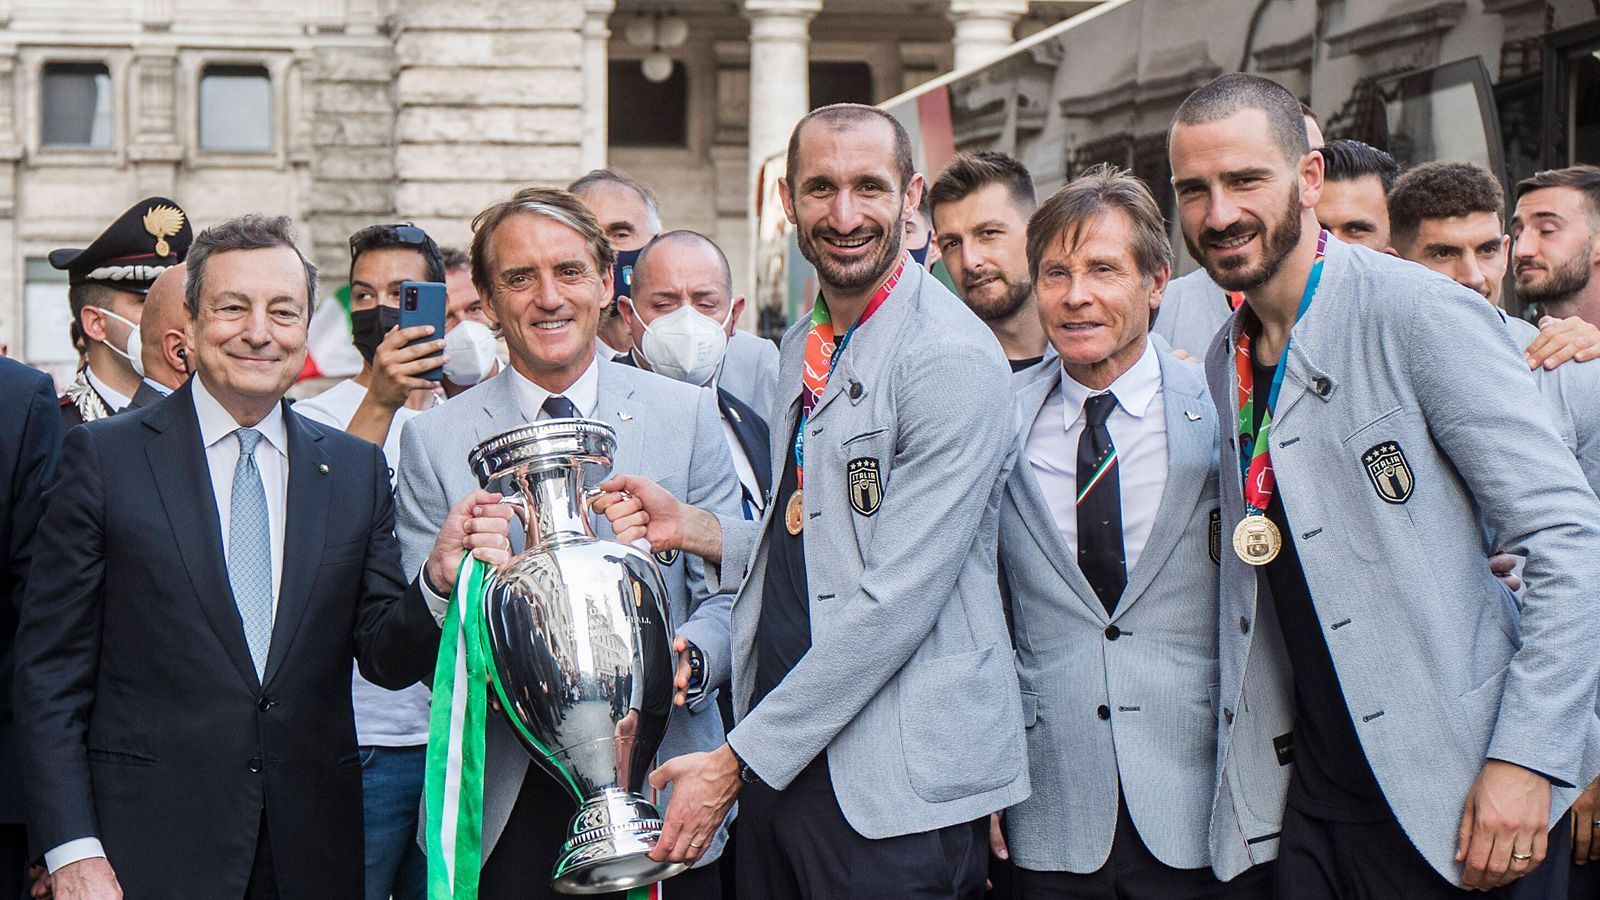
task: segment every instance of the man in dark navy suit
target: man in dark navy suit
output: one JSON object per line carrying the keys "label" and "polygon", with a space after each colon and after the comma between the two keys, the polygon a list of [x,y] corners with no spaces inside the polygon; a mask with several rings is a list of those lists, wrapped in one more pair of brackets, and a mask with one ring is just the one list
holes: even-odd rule
{"label": "man in dark navy suit", "polygon": [[42,512],[42,492],[51,484],[64,430],[51,378],[43,373],[0,356],[0,395],[8,399],[0,405],[0,514],[0,551],[5,555],[0,570],[0,773],[8,773],[0,779],[0,900],[15,900],[23,894],[27,847],[16,731],[11,696],[15,634],[33,553],[35,534]]}
{"label": "man in dark navy suit", "polygon": [[[375,684],[399,689],[431,675],[441,617],[464,551],[503,561],[509,510],[493,495],[473,491],[446,518],[422,572],[407,586],[396,541],[390,481],[381,448],[304,419],[282,400],[303,367],[317,274],[290,239],[288,219],[247,216],[207,230],[194,242],[185,297],[195,376],[164,402],[71,429],[49,497],[18,630],[16,698],[31,842],[44,856],[56,900],[208,897],[349,899],[363,895],[361,781],[349,687],[352,656]],[[438,597],[426,600],[421,577]]]}

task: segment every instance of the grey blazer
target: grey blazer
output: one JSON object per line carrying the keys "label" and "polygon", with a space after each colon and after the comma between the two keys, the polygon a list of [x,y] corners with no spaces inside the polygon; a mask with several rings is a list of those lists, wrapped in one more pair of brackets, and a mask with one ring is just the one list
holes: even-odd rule
{"label": "grey blazer", "polygon": [[[1534,371],[1535,380],[1549,407],[1559,434],[1575,455],[1592,489],[1600,494],[1600,361],[1568,362],[1552,370],[1540,369]],[[1513,340],[1519,348],[1526,348],[1540,333],[1536,326],[1522,319],[1510,317],[1501,311]]]}
{"label": "grey blazer", "polygon": [[[741,518],[735,473],[712,392],[627,366],[600,361],[595,417],[616,429],[618,441],[613,471],[648,476],[679,498],[712,511],[730,523]],[[465,460],[479,441],[524,423],[509,369],[410,421],[401,433],[397,525],[406,572],[419,570],[450,507],[478,485]],[[728,618],[732,595],[715,592],[715,576],[698,557],[680,553],[670,564],[659,566],[667,586],[675,632],[692,640],[706,656],[710,686],[724,685],[729,677]],[[491,716],[486,741],[483,858],[487,859],[504,828],[531,762],[527,752],[499,716]],[[693,705],[675,709],[657,758],[664,760],[684,753],[714,749],[723,742],[723,729],[713,689]],[[605,516],[593,516],[597,536],[613,536]],[[720,855],[725,829],[706,852],[707,861]],[[514,521],[513,548],[520,551],[525,539]]]}
{"label": "grey blazer", "polygon": [[[1108,616],[1064,541],[1026,457],[1021,455],[1009,478],[1001,510],[1001,563],[1010,591],[1033,795],[1007,811],[1009,846],[1016,864],[1029,869],[1088,873],[1099,869],[1110,856],[1117,819],[1119,785],[1139,834],[1155,856],[1170,867],[1196,868],[1210,865],[1207,836],[1214,790],[1217,668],[1215,630],[1218,583],[1217,419],[1200,367],[1161,353],[1160,357],[1168,448],[1168,473],[1152,531],[1114,615]],[[1024,444],[1045,400],[1058,387],[1060,365],[1036,373],[1017,393],[1018,440]],[[1102,705],[1110,711],[1109,721],[1097,715]]]}
{"label": "grey blazer", "polygon": [[1165,291],[1152,332],[1163,338],[1171,348],[1180,349],[1197,359],[1202,358],[1214,337],[1231,315],[1226,295],[1203,268],[1170,281]]}
{"label": "grey blazer", "polygon": [[[809,422],[806,438],[805,537],[812,647],[783,681],[752,710],[756,641],[767,555],[766,543],[724,538],[723,569],[749,572],[732,612],[736,725],[728,741],[766,783],[781,790],[820,753],[826,752],[837,799],[852,828],[870,839],[922,832],[973,820],[1015,804],[1029,795],[1021,705],[995,568],[999,499],[1015,455],[1009,368],[993,335],[956,297],[919,267],[910,265],[882,308],[853,336]],[[788,464],[789,439],[799,412],[804,340],[809,323],[802,320],[786,333],[781,350],[782,407],[773,421],[773,472]]]}
{"label": "grey blazer", "polygon": [[[1541,772],[1553,781],[1552,823],[1600,769],[1600,722],[1595,713],[1600,670],[1600,617],[1595,614],[1595,586],[1600,583],[1600,504],[1552,424],[1532,377],[1497,313],[1482,297],[1416,265],[1332,240],[1317,299],[1294,329],[1271,438],[1274,468],[1303,568],[1359,739],[1385,796],[1410,840],[1441,875],[1457,883],[1461,872],[1453,857],[1463,800],[1488,757]],[[1237,737],[1253,738],[1278,728],[1291,686],[1288,677],[1251,680],[1259,658],[1269,670],[1281,667],[1281,644],[1263,657],[1252,651],[1264,634],[1277,638],[1255,571],[1228,553],[1224,556],[1219,633],[1222,705],[1218,752],[1222,776],[1246,788],[1246,816],[1269,820],[1281,816],[1283,796],[1270,805],[1251,789],[1253,780],[1275,785],[1277,762],[1261,759],[1258,743],[1235,752]],[[1211,346],[1207,358],[1208,383],[1222,420],[1223,459],[1236,460],[1237,417],[1232,347],[1240,324],[1237,314]],[[1509,551],[1527,557],[1521,607],[1488,571],[1480,515]],[[1221,466],[1222,531],[1227,536],[1244,514],[1237,463]],[[1229,871],[1249,851],[1224,829],[1212,829],[1219,871]]]}
{"label": "grey blazer", "polygon": [[730,338],[717,380],[718,385],[766,417],[775,396],[779,355],[777,346],[771,341],[746,331],[736,329]]}

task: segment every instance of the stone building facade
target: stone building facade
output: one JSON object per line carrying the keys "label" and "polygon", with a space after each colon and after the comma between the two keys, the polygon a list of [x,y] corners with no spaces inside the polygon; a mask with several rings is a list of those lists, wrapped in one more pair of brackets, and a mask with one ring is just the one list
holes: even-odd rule
{"label": "stone building facade", "polygon": [[[122,210],[143,195],[165,195],[179,201],[198,227],[250,210],[291,215],[331,289],[344,281],[349,233],[375,221],[412,220],[446,243],[465,244],[472,214],[523,184],[560,185],[608,161],[655,185],[667,226],[701,229],[728,249],[741,292],[749,289],[753,176],[761,160],[781,149],[792,124],[809,108],[809,86],[832,72],[850,99],[878,102],[959,65],[972,64],[1002,52],[1015,34],[1063,19],[1092,3],[1013,0],[642,0],[306,0],[281,5],[249,0],[0,0],[0,249],[0,341],[12,355],[61,373],[72,366],[64,278],[43,260],[52,247],[81,246]],[[641,89],[630,68],[654,49],[626,41],[626,24],[640,17],[669,14],[688,22],[688,38],[670,50],[684,118],[680,134],[662,144],[644,145],[608,127],[611,91]]]}

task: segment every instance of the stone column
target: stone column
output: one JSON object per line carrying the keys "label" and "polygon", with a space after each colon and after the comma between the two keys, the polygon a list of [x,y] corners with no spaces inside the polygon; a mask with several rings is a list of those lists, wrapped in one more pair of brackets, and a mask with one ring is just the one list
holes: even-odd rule
{"label": "stone column", "polygon": [[1003,53],[1013,42],[1013,31],[1018,20],[1028,11],[1028,0],[950,0],[949,17],[954,27],[954,66],[959,70],[992,60]]}
{"label": "stone column", "polygon": [[183,157],[183,150],[178,135],[178,67],[175,51],[169,48],[153,48],[136,54],[130,73],[134,86],[128,156],[134,170],[139,196],[158,195],[171,197],[176,193],[177,169]]}
{"label": "stone column", "polygon": [[607,162],[608,140],[608,117],[609,19],[616,6],[615,0],[584,0],[583,45],[583,58],[582,62],[584,91],[583,119],[580,148],[581,166],[586,171],[604,167]]}
{"label": "stone column", "polygon": [[761,165],[768,156],[784,151],[793,126],[809,111],[809,24],[821,7],[821,0],[744,0],[745,13],[750,20],[749,123],[749,181],[745,190],[752,198]]}

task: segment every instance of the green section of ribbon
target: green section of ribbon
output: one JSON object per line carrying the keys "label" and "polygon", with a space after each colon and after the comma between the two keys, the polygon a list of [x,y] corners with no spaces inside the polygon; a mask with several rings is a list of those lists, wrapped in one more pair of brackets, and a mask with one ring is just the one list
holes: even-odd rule
{"label": "green section of ribbon", "polygon": [[[470,555],[463,560],[443,628],[434,679],[425,777],[426,837],[429,900],[477,900],[481,857],[484,746],[487,705],[486,688],[487,661],[482,638],[482,594],[488,566]],[[457,700],[464,691],[464,710],[458,727],[453,729]]]}

